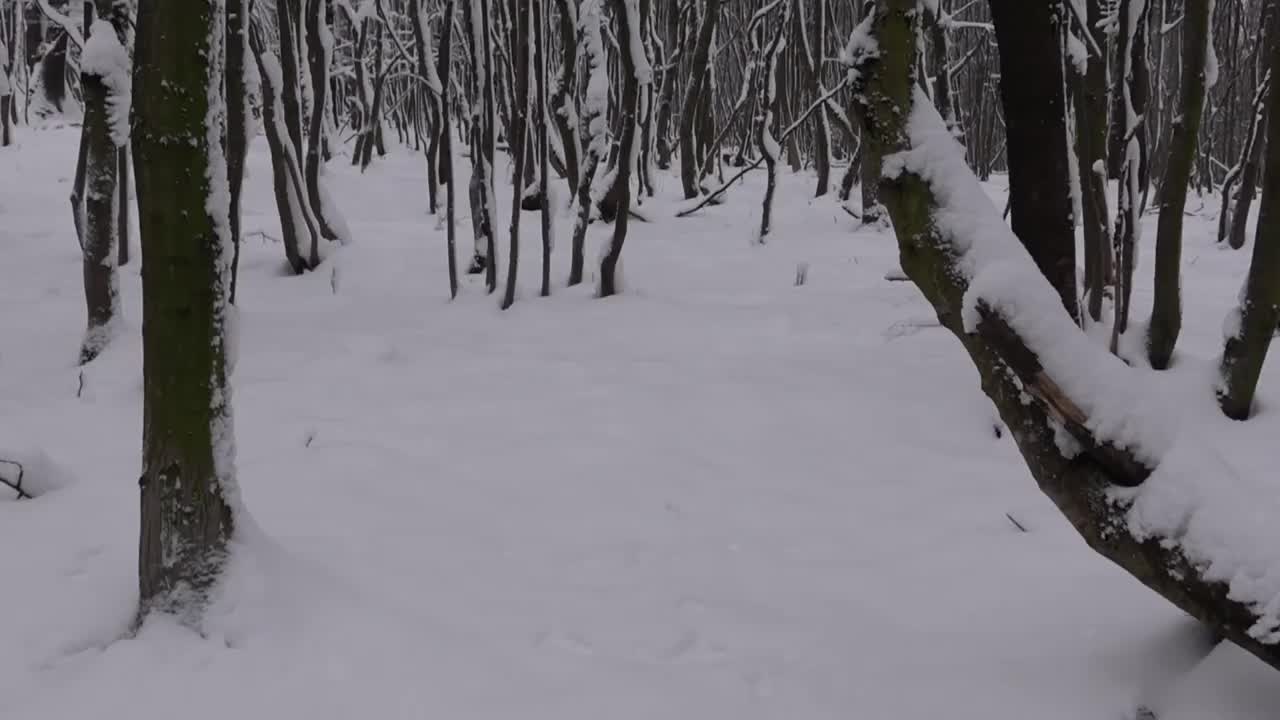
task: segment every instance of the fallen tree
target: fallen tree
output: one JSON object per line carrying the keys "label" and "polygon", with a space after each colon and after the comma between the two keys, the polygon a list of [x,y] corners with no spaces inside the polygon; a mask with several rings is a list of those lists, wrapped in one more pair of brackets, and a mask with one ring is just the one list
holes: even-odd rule
{"label": "fallen tree", "polygon": [[[1189,504],[1163,522],[1138,512],[1147,500],[1169,501],[1169,483],[1208,482],[1198,502],[1212,502],[1233,491],[1230,507],[1248,507],[1247,500],[1270,501],[1271,497],[1243,497],[1240,483],[1228,483],[1231,468],[1189,433],[1179,434],[1161,426],[1154,404],[1143,403],[1168,386],[1153,384],[1154,371],[1129,367],[1088,338],[1075,324],[1055,291],[988,200],[943,121],[917,85],[918,0],[881,0],[851,37],[849,57],[854,109],[875,155],[885,158],[878,188],[899,243],[902,268],[934,308],[941,324],[959,339],[979,372],[984,392],[993,400],[1038,485],[1090,546],[1169,601],[1268,664],[1280,670],[1280,594],[1270,581],[1279,565],[1266,547],[1212,547],[1204,541],[1204,514]],[[1280,230],[1260,232],[1242,310],[1274,323],[1278,278],[1272,261]],[[1250,330],[1264,323],[1246,317],[1227,341],[1221,393],[1242,392],[1227,361],[1246,353],[1259,366],[1270,338]],[[1280,208],[1280,162],[1269,165],[1262,196],[1263,222]],[[1254,385],[1249,385],[1242,407],[1249,408]],[[1272,47],[1273,67],[1280,67],[1280,54]],[[1237,513],[1231,521],[1253,522]],[[1280,136],[1280,121],[1268,128]],[[1232,533],[1233,542],[1248,533]]]}

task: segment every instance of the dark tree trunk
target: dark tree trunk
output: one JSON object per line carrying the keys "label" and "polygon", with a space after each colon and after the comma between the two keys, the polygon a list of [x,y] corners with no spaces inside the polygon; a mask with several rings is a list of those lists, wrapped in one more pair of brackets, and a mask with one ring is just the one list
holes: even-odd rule
{"label": "dark tree trunk", "polygon": [[440,126],[438,135],[441,140],[441,157],[440,178],[445,185],[446,199],[446,233],[448,272],[451,299],[456,298],[459,284],[456,253],[455,203],[455,184],[452,159],[453,140],[450,103],[451,89],[451,79],[452,33],[454,13],[454,0],[445,0],[444,11],[442,20],[439,75],[441,79],[442,93],[440,104]]}
{"label": "dark tree trunk", "polygon": [[528,142],[528,118],[530,49],[528,41],[532,10],[527,4],[515,9],[513,21],[515,35],[518,39],[513,49],[515,53],[513,78],[512,119],[511,155],[514,164],[508,258],[508,267],[501,309],[507,309],[514,303],[518,274],[520,220]]}
{"label": "dark tree trunk", "polygon": [[468,37],[472,58],[472,98],[471,151],[472,171],[469,189],[473,230],[475,242],[475,253],[469,273],[485,273],[487,290],[493,293],[497,289],[496,218],[493,171],[495,151],[494,122],[495,106],[490,33],[486,31],[476,35],[472,28],[487,29],[489,24],[489,0],[478,0],[469,7],[470,21],[462,23]]}
{"label": "dark tree trunk", "polygon": [[217,186],[226,169],[213,165],[223,119],[214,99],[226,69],[221,44],[209,40],[224,34],[224,3],[220,0],[141,0],[137,19],[133,106],[133,147],[136,164],[142,258],[144,391],[139,564],[139,622],[153,611],[173,614],[183,623],[197,628],[209,599],[208,594],[221,575],[234,525],[232,500],[235,496],[234,453],[226,343],[230,249],[222,229],[229,220],[229,204]]}
{"label": "dark tree trunk", "polygon": [[[633,35],[638,35],[639,27],[632,32],[632,21],[625,7],[633,0],[614,0],[615,18],[618,25],[617,37],[624,39],[619,55],[623,86],[620,111],[620,146],[613,189],[616,191],[616,214],[611,241],[601,261],[599,297],[608,297],[618,293],[617,270],[628,227],[632,193],[631,188],[632,161],[636,154],[633,147],[637,139],[637,118],[641,81],[635,58],[636,53],[643,55],[643,47],[635,47]],[[708,6],[717,5],[717,0],[709,0]],[[709,7],[708,13],[715,9]]]}
{"label": "dark tree trunk", "polygon": [[1165,369],[1169,366],[1181,326],[1182,305],[1180,279],[1183,216],[1206,94],[1205,65],[1209,42],[1211,0],[1187,0],[1181,27],[1183,45],[1182,90],[1178,115],[1174,120],[1165,174],[1161,186],[1161,201],[1156,242],[1155,263],[1154,302],[1147,340],[1148,359],[1154,369]]}
{"label": "dark tree trunk", "polygon": [[550,278],[552,241],[551,234],[551,205],[549,191],[549,141],[547,79],[549,69],[548,60],[550,35],[548,18],[550,0],[537,0],[536,10],[532,19],[537,23],[534,70],[536,74],[537,87],[536,92],[538,115],[540,119],[538,137],[539,179],[542,196],[540,211],[542,252],[540,296],[550,296]]}
{"label": "dark tree trunk", "polygon": [[[1088,314],[1093,321],[1101,322],[1104,288],[1111,283],[1112,267],[1112,248],[1110,232],[1110,215],[1106,195],[1107,129],[1107,93],[1106,58],[1090,54],[1084,77],[1078,78],[1075,95],[1077,157],[1081,192],[1082,223],[1084,236],[1085,289]],[[1097,26],[1103,19],[1102,0],[1087,0],[1087,27],[1081,30],[1089,33],[1093,40],[1090,46],[1100,49],[1107,47],[1106,34]]]}
{"label": "dark tree trunk", "polygon": [[694,139],[695,124],[698,117],[696,109],[700,101],[704,100],[704,87],[708,84],[710,48],[718,18],[721,0],[706,0],[692,59],[690,78],[688,78],[682,105],[679,129],[679,141],[681,161],[681,178],[685,199],[692,199],[699,194],[698,160],[699,156],[695,148]]}
{"label": "dark tree trunk", "polygon": [[[324,134],[324,117],[327,100],[330,54],[321,35],[329,32],[326,22],[328,0],[303,0],[305,4],[305,31],[307,39],[307,58],[312,95],[312,104],[306,141],[305,176],[307,202],[315,215],[320,236],[327,241],[335,241],[341,238],[331,219],[327,217],[324,195],[321,187],[322,149]],[[318,249],[313,247],[312,262],[318,264]]]}
{"label": "dark tree trunk", "polygon": [[[980,375],[982,386],[1013,433],[1025,463],[1040,488],[1091,547],[1192,617],[1273,667],[1280,668],[1280,649],[1255,635],[1261,610],[1235,598],[1227,583],[1206,578],[1204,568],[1191,563],[1179,549],[1176,538],[1138,537],[1128,529],[1126,504],[1115,501],[1114,487],[1141,484],[1147,469],[1123,451],[1098,439],[1088,428],[1089,419],[1045,369],[1034,352],[995,308],[986,307],[967,284],[972,269],[964,267],[952,235],[938,230],[947,221],[939,216],[940,196],[934,192],[940,182],[974,182],[973,177],[957,178],[909,169],[882,181],[882,195],[893,219],[905,271],[936,310],[939,321],[959,339]],[[914,149],[903,122],[912,115],[913,94],[910,70],[918,19],[917,0],[882,0],[872,32],[879,50],[874,58],[864,55],[854,60],[861,75],[853,97],[863,104],[862,125],[885,152],[908,152]],[[1067,457],[1057,439],[1065,428],[1083,448]],[[976,326],[963,321],[976,300],[979,313]],[[1034,281],[1034,271],[1028,268],[1010,283]],[[990,208],[965,207],[965,212],[987,211],[998,224],[998,212]],[[1270,257],[1266,272],[1275,275],[1280,258]],[[1270,325],[1257,325],[1269,337],[1276,323],[1273,315]],[[1059,178],[1042,178],[1031,182],[1057,183]]]}
{"label": "dark tree trunk", "polygon": [[679,56],[684,48],[676,43],[684,38],[680,30],[680,0],[669,0],[666,13],[666,28],[667,42],[674,44],[667,48],[661,86],[658,95],[658,105],[656,121],[656,163],[659,168],[665,170],[670,168],[673,149],[671,145],[671,123],[674,111],[674,103],[677,77],[679,65]]}
{"label": "dark tree trunk", "polygon": [[[574,0],[556,0],[558,11],[561,52],[561,64],[550,106],[550,116],[556,125],[564,155],[564,171],[571,196],[577,191],[580,173],[578,127],[570,119],[574,114],[574,92],[578,84],[576,72],[577,65],[576,36],[577,15]],[[550,53],[549,46],[546,52]]]}
{"label": "dark tree trunk", "polygon": [[127,146],[118,148],[117,193],[117,222],[118,266],[124,266],[130,261],[130,247],[129,242],[131,223],[131,199],[130,188],[131,184],[130,161],[130,155]]}
{"label": "dark tree trunk", "polygon": [[1057,0],[1040,2],[1021,0],[989,0],[999,48],[1000,84],[1006,127],[1012,227],[1041,270],[1058,292],[1068,313],[1079,320],[1076,290],[1074,223],[1070,191],[1062,48],[1063,8]]}
{"label": "dark tree trunk", "polygon": [[[1247,419],[1250,415],[1256,388],[1271,341],[1280,320],[1280,112],[1274,111],[1280,101],[1280,84],[1274,80],[1280,77],[1280,44],[1273,37],[1265,51],[1269,55],[1271,81],[1269,88],[1271,112],[1267,113],[1266,159],[1258,220],[1252,258],[1239,308],[1233,314],[1234,332],[1229,332],[1225,343],[1221,365],[1222,382],[1218,392],[1219,403],[1226,416],[1239,420]],[[1268,0],[1268,9],[1277,8],[1276,0]]]}
{"label": "dark tree trunk", "polygon": [[241,199],[249,140],[248,134],[251,121],[248,105],[248,89],[246,81],[247,43],[247,30],[251,15],[251,0],[226,0],[227,14],[225,44],[226,59],[225,80],[227,117],[226,159],[230,198],[229,223],[233,253],[229,291],[229,303],[235,304],[238,282],[238,270],[242,237]]}

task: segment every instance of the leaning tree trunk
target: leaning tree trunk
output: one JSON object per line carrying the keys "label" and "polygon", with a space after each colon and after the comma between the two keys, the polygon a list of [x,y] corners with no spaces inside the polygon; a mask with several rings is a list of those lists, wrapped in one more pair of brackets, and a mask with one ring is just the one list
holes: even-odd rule
{"label": "leaning tree trunk", "polygon": [[318,225],[307,201],[303,171],[288,134],[280,91],[284,85],[278,60],[266,47],[260,28],[255,25],[251,29],[249,42],[259,73],[261,87],[263,127],[271,158],[273,185],[286,259],[292,271],[297,275],[316,267],[318,259],[303,251],[307,248],[315,248],[318,242]]}
{"label": "leaning tree trunk", "polygon": [[[650,82],[652,73],[643,45],[639,40],[640,16],[637,0],[615,0],[615,17],[618,24],[617,36],[624,39],[618,53],[623,84],[620,113],[620,146],[614,182],[617,201],[617,212],[611,239],[601,261],[598,293],[600,297],[610,297],[619,291],[617,271],[628,227],[632,192],[630,187],[633,161],[637,155],[635,144],[637,140],[637,117],[641,85]],[[715,5],[717,0],[709,0],[709,5]]]}
{"label": "leaning tree trunk", "polygon": [[698,161],[699,157],[695,149],[695,124],[698,118],[697,106],[703,99],[703,91],[708,81],[711,44],[718,19],[721,0],[706,0],[702,10],[702,18],[692,58],[690,76],[687,80],[681,111],[679,127],[679,148],[681,159],[681,179],[685,199],[696,198],[699,193]]}
{"label": "leaning tree trunk", "polygon": [[235,473],[227,342],[227,323],[231,249],[225,165],[217,159],[223,139],[224,0],[140,0],[136,34],[133,137],[143,266],[143,419],[139,567],[139,622],[152,612],[172,613],[183,624],[198,628],[212,588],[223,572],[234,527]]}
{"label": "leaning tree trunk", "polygon": [[1012,228],[1034,258],[1038,267],[1059,292],[1066,310],[1074,317],[1079,318],[1076,290],[1075,237],[1069,180],[1070,174],[1061,36],[1061,7],[1057,0],[1036,2],[1024,0],[990,0],[990,8],[998,44],[1001,99],[1005,117]]}
{"label": "leaning tree trunk", "polygon": [[[1045,365],[1062,367],[1062,358],[1042,358],[1009,317],[1007,292],[1034,306],[1040,341],[1050,332],[1076,333],[1068,314],[1057,311],[1058,299],[1029,257],[1021,254],[1017,238],[1009,237],[998,212],[986,200],[978,181],[965,166],[962,148],[949,140],[942,119],[930,108],[916,106],[923,101],[913,78],[919,0],[880,0],[871,32],[875,52],[860,51],[853,60],[859,75],[853,98],[868,138],[886,155],[901,153],[914,159],[881,180],[881,193],[898,236],[903,269],[935,309],[940,323],[959,339],[979,372],[983,388],[1008,426],[1019,428],[1014,437],[1026,465],[1041,489],[1092,548],[1181,609],[1273,667],[1280,668],[1280,646],[1253,637],[1259,612],[1233,596],[1226,583],[1208,579],[1168,537],[1137,537],[1126,522],[1126,505],[1115,501],[1114,487],[1140,484],[1149,470],[1124,450],[1100,440],[1089,427],[1089,419]],[[1075,369],[1082,372],[1120,363],[1081,337],[1071,362],[1095,366]],[[975,263],[1000,263],[998,282],[974,287]],[[1076,439],[1081,452],[1065,454],[1060,438],[1064,429]],[[962,231],[950,222],[958,214],[966,219]],[[1031,178],[1032,183],[1058,183],[1058,178]],[[1266,272],[1280,268],[1280,258],[1272,258]],[[974,253],[971,243],[981,242],[985,248]],[[1280,172],[1272,185],[1280,189]]]}
{"label": "leaning tree trunk", "polygon": [[1183,216],[1206,94],[1206,54],[1211,51],[1209,33],[1212,0],[1186,0],[1181,29],[1183,41],[1182,91],[1178,116],[1174,120],[1166,168],[1160,191],[1161,203],[1156,240],[1154,298],[1147,339],[1148,358],[1153,368],[1162,370],[1169,366],[1181,326],[1182,307],[1180,274]]}
{"label": "leaning tree trunk", "polygon": [[537,154],[539,161],[539,179],[542,197],[540,212],[542,251],[540,296],[550,296],[551,254],[552,248],[551,225],[551,203],[549,167],[550,151],[549,141],[550,123],[547,89],[549,43],[550,37],[548,16],[550,0],[538,0],[533,18],[538,24],[536,31],[536,54],[535,69],[537,85],[536,91],[538,123]]}

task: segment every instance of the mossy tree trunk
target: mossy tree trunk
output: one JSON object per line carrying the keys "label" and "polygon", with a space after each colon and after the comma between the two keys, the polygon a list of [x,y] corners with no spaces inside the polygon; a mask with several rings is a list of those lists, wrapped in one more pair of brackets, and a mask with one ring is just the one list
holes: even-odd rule
{"label": "mossy tree trunk", "polygon": [[[1117,485],[1135,485],[1144,481],[1144,468],[1122,450],[1098,441],[1088,429],[1088,419],[1047,373],[1034,352],[997,311],[979,302],[979,322],[968,329],[964,322],[969,272],[941,214],[940,189],[931,183],[976,182],[975,177],[958,178],[904,168],[896,176],[880,178],[881,196],[891,216],[904,270],[934,308],[941,324],[959,339],[979,372],[983,388],[1008,426],[1020,429],[1013,435],[1028,468],[1041,489],[1090,546],[1176,606],[1273,667],[1280,669],[1280,646],[1255,639],[1250,633],[1259,618],[1251,607],[1232,598],[1226,583],[1205,580],[1197,567],[1163,537],[1134,537],[1126,525],[1124,505],[1113,502],[1112,489]],[[874,55],[862,54],[853,60],[861,75],[853,96],[867,141],[876,145],[879,153],[900,153],[914,149],[905,122],[912,116],[918,0],[880,0],[872,32],[878,49]],[[1063,455],[1056,438],[1064,424],[1085,450],[1069,458]],[[994,226],[999,212],[989,207],[965,208],[965,212],[987,212]],[[1276,164],[1275,181],[1270,189],[1280,194],[1280,162]],[[1267,270],[1274,277],[1280,258],[1271,257]],[[1058,178],[1030,178],[1031,183],[1058,183]],[[1040,282],[1031,275],[1023,280]],[[1270,243],[1273,253],[1280,243]]]}
{"label": "mossy tree trunk", "polygon": [[1180,270],[1184,210],[1206,95],[1205,63],[1209,45],[1210,15],[1212,0],[1187,0],[1181,27],[1183,43],[1182,87],[1179,114],[1174,118],[1167,162],[1160,192],[1161,201],[1156,240],[1154,298],[1147,339],[1148,358],[1153,368],[1165,369],[1169,366],[1181,326],[1182,307]]}
{"label": "mossy tree trunk", "polygon": [[225,164],[220,156],[225,116],[223,96],[225,0],[141,0],[137,20],[133,104],[133,148],[136,166],[142,258],[144,388],[139,567],[139,621],[152,612],[172,613],[187,625],[198,627],[212,587],[221,575],[234,526],[235,478],[231,402],[226,341],[231,253]]}

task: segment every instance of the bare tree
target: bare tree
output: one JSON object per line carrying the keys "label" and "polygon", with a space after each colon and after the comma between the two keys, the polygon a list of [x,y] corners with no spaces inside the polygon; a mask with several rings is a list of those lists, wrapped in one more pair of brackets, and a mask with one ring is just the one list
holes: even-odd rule
{"label": "bare tree", "polygon": [[170,613],[187,625],[198,628],[212,588],[221,576],[234,528],[235,469],[226,332],[231,256],[226,168],[220,155],[225,132],[224,73],[225,3],[221,0],[141,0],[137,19],[134,89],[133,149],[136,162],[143,264],[150,268],[143,275],[143,425],[139,565],[139,622],[152,612]]}

